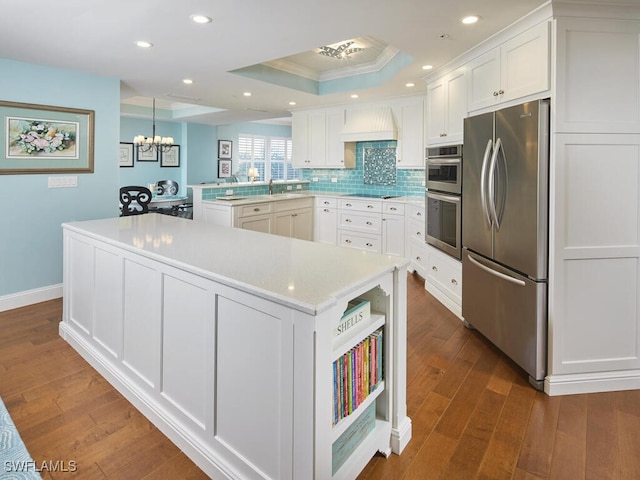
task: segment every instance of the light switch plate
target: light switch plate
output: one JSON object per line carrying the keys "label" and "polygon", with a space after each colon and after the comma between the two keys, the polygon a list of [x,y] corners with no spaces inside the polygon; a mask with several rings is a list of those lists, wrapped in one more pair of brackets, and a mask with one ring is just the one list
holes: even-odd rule
{"label": "light switch plate", "polygon": [[48,188],[63,188],[78,187],[78,180],[77,176],[57,176],[53,177],[48,177]]}

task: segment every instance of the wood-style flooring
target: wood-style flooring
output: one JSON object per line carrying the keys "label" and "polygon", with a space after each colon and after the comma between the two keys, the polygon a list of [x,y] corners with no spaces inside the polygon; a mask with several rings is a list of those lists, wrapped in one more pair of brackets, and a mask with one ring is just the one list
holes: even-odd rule
{"label": "wood-style flooring", "polygon": [[[401,456],[374,456],[358,480],[435,479],[555,479],[640,480],[640,391],[549,397],[531,388],[524,373],[474,331],[464,328],[460,321],[425,291],[421,277],[408,275],[408,413],[412,420],[413,436]],[[55,300],[0,313],[0,394],[37,466],[51,466],[40,473],[44,479],[199,479],[208,477],[96,372],[57,334],[61,315],[61,300]]]}

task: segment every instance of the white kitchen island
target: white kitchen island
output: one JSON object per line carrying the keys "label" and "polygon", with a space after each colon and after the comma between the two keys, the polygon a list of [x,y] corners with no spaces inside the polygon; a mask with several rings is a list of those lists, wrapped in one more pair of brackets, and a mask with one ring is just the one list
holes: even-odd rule
{"label": "white kitchen island", "polygon": [[[60,335],[211,477],[235,479],[354,479],[377,451],[400,453],[411,438],[411,423],[406,413],[406,259],[198,222],[164,215],[150,214],[64,224],[64,297]],[[382,331],[383,382],[350,414],[334,425],[334,362],[373,333]],[[349,302],[356,298],[369,300],[371,316],[338,338],[334,332]]]}

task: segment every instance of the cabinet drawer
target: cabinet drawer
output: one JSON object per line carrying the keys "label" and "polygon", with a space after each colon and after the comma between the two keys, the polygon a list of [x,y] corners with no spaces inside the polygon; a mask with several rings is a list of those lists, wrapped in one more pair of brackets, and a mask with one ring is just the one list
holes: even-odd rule
{"label": "cabinet drawer", "polygon": [[345,210],[356,211],[371,212],[382,213],[382,202],[378,201],[372,201],[367,199],[357,198],[352,198],[348,199],[340,199],[339,204],[339,208]]}
{"label": "cabinet drawer", "polygon": [[360,234],[348,231],[339,230],[338,235],[338,245],[364,250],[381,253],[382,249],[381,246],[382,244],[380,235],[372,235]]}
{"label": "cabinet drawer", "polygon": [[378,214],[369,214],[358,212],[346,212],[340,209],[339,214],[339,227],[345,229],[380,234],[382,229],[382,217]]}
{"label": "cabinet drawer", "polygon": [[391,214],[404,215],[405,209],[405,205],[402,203],[388,202],[390,203],[384,202],[382,206],[383,206],[383,213],[387,214]]}
{"label": "cabinet drawer", "polygon": [[407,230],[408,237],[410,241],[414,241],[419,244],[425,244],[425,236],[424,232],[425,228],[425,224],[423,220],[418,220],[410,218],[409,222],[409,226]]}
{"label": "cabinet drawer", "polygon": [[272,212],[272,205],[271,201],[266,203],[259,203],[244,205],[238,207],[238,217],[243,217],[255,215],[260,215]]}
{"label": "cabinet drawer", "polygon": [[418,220],[424,224],[425,220],[425,215],[424,210],[425,212],[425,208],[417,205],[407,204],[406,207],[407,213],[409,218],[413,219]]}
{"label": "cabinet drawer", "polygon": [[316,197],[315,200],[315,206],[318,208],[322,207],[325,208],[337,208],[338,206],[338,199],[334,197]]}
{"label": "cabinet drawer", "polygon": [[409,258],[411,262],[423,277],[425,277],[428,270],[429,263],[428,260],[428,253],[424,245],[415,244],[414,242],[409,245]]}
{"label": "cabinet drawer", "polygon": [[458,305],[461,305],[461,288],[462,284],[461,275],[461,264],[453,259],[450,260],[438,255],[430,255],[429,260],[428,272],[427,273],[429,282],[435,285],[445,294]]}
{"label": "cabinet drawer", "polygon": [[298,209],[307,208],[311,208],[313,205],[313,198],[298,198],[296,199],[286,200],[282,200],[273,202],[274,206],[273,205],[274,212],[278,212]]}

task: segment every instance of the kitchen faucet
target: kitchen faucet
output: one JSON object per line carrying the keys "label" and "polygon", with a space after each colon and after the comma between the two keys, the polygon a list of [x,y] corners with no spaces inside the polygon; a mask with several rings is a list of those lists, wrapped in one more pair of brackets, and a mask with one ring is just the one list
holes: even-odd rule
{"label": "kitchen faucet", "polygon": [[272,195],[273,191],[273,179],[270,179],[269,184],[269,195]]}

